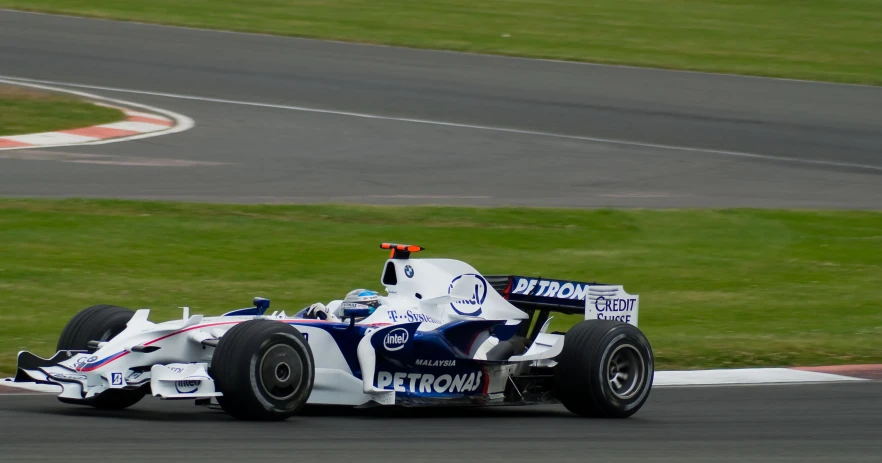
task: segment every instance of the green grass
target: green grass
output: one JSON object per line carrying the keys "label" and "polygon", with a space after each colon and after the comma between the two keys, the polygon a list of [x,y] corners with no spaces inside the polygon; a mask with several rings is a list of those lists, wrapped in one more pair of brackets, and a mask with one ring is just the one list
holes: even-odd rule
{"label": "green grass", "polygon": [[17,135],[78,128],[114,122],[124,119],[124,114],[119,110],[97,105],[66,95],[42,92],[20,87],[8,86],[0,84],[0,135]]}
{"label": "green grass", "polygon": [[[378,287],[384,253],[377,247],[382,240],[426,245],[425,257],[448,257],[466,260],[487,275],[510,272],[566,279],[586,279],[625,284],[628,291],[641,294],[641,325],[654,345],[659,368],[678,368],[882,362],[882,214],[871,212],[800,212],[745,210],[699,211],[496,209],[433,207],[405,208],[356,206],[257,206],[78,200],[57,201],[0,199],[0,371],[11,372],[16,351],[27,348],[44,355],[52,353],[58,334],[71,315],[90,304],[109,303],[135,308],[152,307],[154,321],[181,316],[178,306],[190,305],[195,313],[213,314],[248,305],[255,294],[270,297],[275,309],[298,309],[314,301],[338,298],[354,287]],[[558,328],[576,321],[557,318]]]}
{"label": "green grass", "polygon": [[258,0],[245,2],[238,0],[154,0],[146,3],[129,0],[0,0],[0,7],[209,28],[431,48],[619,64],[874,84],[882,84],[882,3],[877,0],[555,0],[441,0],[426,2],[396,0]]}

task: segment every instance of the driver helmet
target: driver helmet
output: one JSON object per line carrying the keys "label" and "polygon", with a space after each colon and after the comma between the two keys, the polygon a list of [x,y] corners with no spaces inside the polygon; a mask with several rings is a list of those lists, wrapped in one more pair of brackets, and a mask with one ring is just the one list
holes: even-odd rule
{"label": "driver helmet", "polygon": [[347,294],[342,303],[340,308],[370,308],[371,315],[380,305],[379,294],[375,291],[364,289],[355,289]]}

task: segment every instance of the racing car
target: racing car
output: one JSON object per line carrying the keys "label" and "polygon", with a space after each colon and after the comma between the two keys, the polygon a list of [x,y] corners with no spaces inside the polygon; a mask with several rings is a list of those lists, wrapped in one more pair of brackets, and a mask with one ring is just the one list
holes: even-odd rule
{"label": "racing car", "polygon": [[[367,406],[479,406],[559,403],[580,416],[622,418],[635,414],[649,397],[654,375],[653,350],[637,325],[639,296],[627,294],[621,286],[517,276],[484,276],[466,262],[448,259],[418,259],[411,256],[423,247],[385,243],[380,246],[391,253],[383,266],[381,281],[387,293],[377,309],[352,304],[342,309],[342,320],[308,318],[306,309],[290,315],[278,310],[268,314],[270,300],[255,297],[254,306],[211,317],[190,314],[184,306],[182,319],[156,323],[149,321],[149,309],[133,310],[110,305],[96,305],[77,313],[62,330],[55,355],[47,360],[25,351],[19,353],[15,382],[60,385],[60,401],[106,409],[123,409],[136,403],[148,394],[165,399],[194,400],[201,405],[218,405],[235,418],[250,420],[282,420],[299,412],[307,404]],[[551,313],[584,314],[585,318],[566,332],[549,332]]]}

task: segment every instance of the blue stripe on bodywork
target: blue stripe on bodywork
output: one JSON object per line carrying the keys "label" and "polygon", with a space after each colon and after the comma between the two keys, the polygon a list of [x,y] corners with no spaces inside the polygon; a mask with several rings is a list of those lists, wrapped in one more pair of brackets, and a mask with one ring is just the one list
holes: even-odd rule
{"label": "blue stripe on bodywork", "polygon": [[351,326],[347,323],[337,323],[321,321],[313,322],[305,321],[286,322],[293,326],[305,326],[322,329],[328,333],[337,345],[354,376],[361,379],[361,371],[357,356],[357,348],[358,344],[364,336],[366,331],[370,327],[358,325]]}

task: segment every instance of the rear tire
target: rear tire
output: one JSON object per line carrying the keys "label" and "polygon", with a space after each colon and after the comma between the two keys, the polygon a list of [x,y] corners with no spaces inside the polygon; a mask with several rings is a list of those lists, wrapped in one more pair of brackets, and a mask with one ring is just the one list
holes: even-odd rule
{"label": "rear tire", "polygon": [[311,394],[315,376],[314,358],[305,337],[293,326],[273,320],[252,320],[236,325],[221,337],[212,358],[209,372],[215,382],[216,389],[224,395],[216,399],[224,410],[237,419],[268,421],[284,420],[300,411]]}
{"label": "rear tire", "polygon": [[[124,330],[128,322],[135,312],[126,308],[110,305],[97,305],[85,309],[76,314],[67,324],[60,335],[57,345],[57,350],[75,350],[86,351],[88,341],[108,341]],[[65,403],[91,406],[98,409],[117,410],[126,408],[135,404],[146,395],[146,389],[144,387],[137,389],[110,389],[92,398],[79,400],[59,397],[59,401]]]}
{"label": "rear tire", "polygon": [[558,365],[554,367],[556,395],[568,410],[582,416],[609,418],[623,418],[631,416],[639,410],[648,398],[651,389],[654,373],[654,360],[650,345],[644,334],[634,326],[620,322],[604,320],[587,320],[579,323],[565,335],[563,350],[558,358]]}

